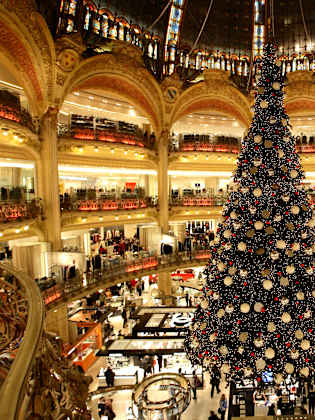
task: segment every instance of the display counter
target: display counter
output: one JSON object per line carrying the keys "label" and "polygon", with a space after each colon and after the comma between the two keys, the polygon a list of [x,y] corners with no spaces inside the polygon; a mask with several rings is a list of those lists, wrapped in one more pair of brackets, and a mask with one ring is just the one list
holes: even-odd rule
{"label": "display counter", "polygon": [[[90,327],[87,333],[83,335],[77,343],[68,350],[66,356],[71,359],[74,365],[79,366],[84,372],[94,363],[96,359],[96,355],[97,351],[101,348],[102,344],[102,331],[101,324],[92,323],[88,326]],[[88,323],[84,323],[85,327]]]}

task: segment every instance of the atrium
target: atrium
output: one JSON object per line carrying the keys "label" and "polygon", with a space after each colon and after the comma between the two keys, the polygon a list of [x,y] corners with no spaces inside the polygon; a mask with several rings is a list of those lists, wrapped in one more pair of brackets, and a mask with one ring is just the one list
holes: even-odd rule
{"label": "atrium", "polygon": [[304,419],[315,418],[315,292],[314,288],[315,222],[315,0],[0,0],[0,419],[91,420],[219,420],[297,416]]}

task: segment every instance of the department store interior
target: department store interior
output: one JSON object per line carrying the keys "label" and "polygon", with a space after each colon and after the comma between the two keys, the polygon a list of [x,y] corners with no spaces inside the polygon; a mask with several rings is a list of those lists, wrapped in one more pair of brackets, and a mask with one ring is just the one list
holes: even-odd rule
{"label": "department store interior", "polygon": [[270,369],[262,374],[263,387],[254,379],[231,383],[225,371],[210,371],[201,365],[193,366],[185,350],[184,341],[202,297],[211,245],[216,237],[226,203],[233,189],[233,178],[239,156],[246,144],[247,133],[253,117],[254,91],[259,81],[264,44],[271,32],[278,45],[277,55],[285,87],[285,107],[305,178],[302,183],[311,207],[315,205],[315,17],[313,0],[253,0],[210,2],[206,0],[121,1],[63,0],[53,1],[17,0],[11,8],[10,1],[0,0],[0,392],[0,419],[161,420],[226,420],[250,417],[289,416],[310,419],[315,410],[314,353],[310,375],[306,378],[289,377],[277,384]]}

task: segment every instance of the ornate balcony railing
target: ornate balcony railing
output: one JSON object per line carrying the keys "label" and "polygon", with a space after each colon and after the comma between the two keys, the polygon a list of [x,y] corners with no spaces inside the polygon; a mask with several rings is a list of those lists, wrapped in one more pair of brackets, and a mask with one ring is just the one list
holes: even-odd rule
{"label": "ornate balcony railing", "polygon": [[210,257],[210,253],[208,249],[202,249],[189,252],[183,252],[175,254],[140,258],[130,261],[117,258],[106,259],[101,269],[78,276],[70,282],[60,284],[56,284],[42,291],[43,298],[46,305],[61,300],[65,300],[69,297],[73,296],[77,293],[83,293],[83,294],[95,286],[100,285],[105,285],[108,283],[127,281],[134,272],[136,276],[156,271],[169,266],[174,266],[174,269],[184,265],[195,264],[200,262],[201,265],[207,261]]}
{"label": "ornate balcony railing", "polygon": [[44,303],[40,291],[35,282],[23,273],[6,264],[0,264],[0,407],[0,418],[7,420],[34,418],[59,419],[63,418],[87,420],[91,418],[86,405],[91,378],[84,376],[74,367],[70,367],[68,361],[61,356],[61,345],[56,338],[43,331],[44,321]]}
{"label": "ornate balcony railing", "polygon": [[42,199],[34,199],[29,201],[0,201],[0,223],[5,223],[14,221],[18,221],[34,219],[43,215]]}
{"label": "ornate balcony railing", "polygon": [[28,112],[21,107],[19,98],[8,91],[4,90],[0,90],[0,119],[12,121],[17,123],[23,126],[28,128],[30,130],[35,133],[36,129],[31,116]]}
{"label": "ornate balcony railing", "polygon": [[101,198],[89,199],[80,199],[77,197],[63,196],[60,201],[61,211],[80,211],[84,212],[105,211],[110,211],[125,210],[125,211],[157,207],[158,203],[158,199],[154,197],[131,198],[119,199],[114,198],[112,199]]}
{"label": "ornate balcony railing", "polygon": [[155,136],[153,133],[149,136],[147,132],[143,132],[137,125],[120,121],[116,121],[105,118],[101,118],[90,116],[84,116],[76,114],[72,114],[68,123],[62,122],[58,122],[58,136],[65,138],[69,137],[73,139],[118,144],[124,144],[130,146],[134,146],[152,149],[155,144]]}
{"label": "ornate balcony railing", "polygon": [[221,206],[225,203],[227,199],[227,195],[222,193],[223,194],[213,194],[205,193],[205,195],[193,195],[178,197],[173,196],[169,198],[169,205],[176,207],[212,207]]}

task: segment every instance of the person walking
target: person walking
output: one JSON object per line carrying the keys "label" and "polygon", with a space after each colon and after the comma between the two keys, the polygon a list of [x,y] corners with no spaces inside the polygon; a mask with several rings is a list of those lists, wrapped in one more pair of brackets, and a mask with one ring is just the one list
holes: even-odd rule
{"label": "person walking", "polygon": [[107,387],[112,387],[114,386],[114,382],[115,374],[111,368],[110,365],[105,372],[105,376]]}
{"label": "person walking", "polygon": [[197,388],[199,385],[199,380],[197,376],[195,371],[193,372],[192,385],[193,399],[196,400],[197,398]]}
{"label": "person walking", "polygon": [[213,412],[215,411],[210,411],[210,416],[209,414],[208,420],[219,420],[218,416]]}
{"label": "person walking", "polygon": [[211,398],[213,398],[214,392],[215,387],[218,395],[220,392],[219,383],[220,385],[221,375],[219,369],[216,367],[214,367],[212,371],[210,383],[211,385]]}
{"label": "person walking", "polygon": [[225,394],[222,394],[219,402],[219,406],[218,413],[220,414],[221,418],[221,420],[224,420],[225,418],[225,414],[227,407],[227,400],[225,396]]}

